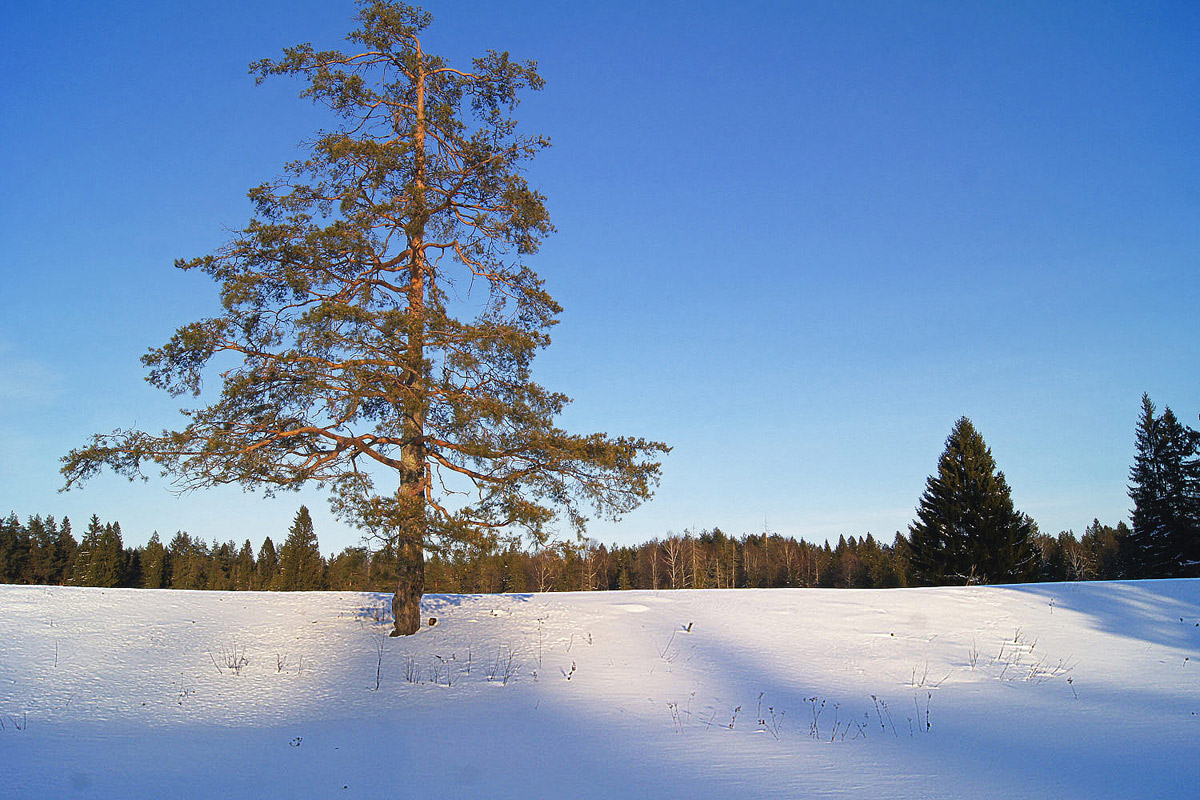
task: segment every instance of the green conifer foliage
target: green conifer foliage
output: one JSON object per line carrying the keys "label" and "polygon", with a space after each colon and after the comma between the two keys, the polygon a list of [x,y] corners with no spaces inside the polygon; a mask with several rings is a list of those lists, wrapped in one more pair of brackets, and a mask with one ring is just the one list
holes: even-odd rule
{"label": "green conifer foliage", "polygon": [[1002,472],[998,471],[990,450],[969,419],[962,417],[955,423],[939,461],[937,474],[930,477],[917,510],[917,518],[911,526],[908,549],[910,568],[918,581],[931,585],[1018,582],[1032,579],[1037,566],[1032,544],[1033,524],[1027,516],[1015,510],[1008,485]]}
{"label": "green conifer foliage", "polygon": [[70,521],[68,517],[64,517],[58,528],[58,532],[54,545],[54,553],[51,561],[52,571],[52,579],[55,584],[63,584],[68,582],[71,574],[79,542],[74,538]]}
{"label": "green conifer foliage", "polygon": [[234,590],[248,590],[253,588],[256,575],[256,565],[252,543],[247,538],[239,551],[234,567]]}
{"label": "green conifer foliage", "polygon": [[206,587],[210,589],[227,591],[235,588],[234,572],[236,567],[237,547],[233,541],[221,542],[214,541],[210,551],[210,557],[209,578]]}
{"label": "green conifer foliage", "polygon": [[95,551],[98,546],[100,536],[103,532],[103,525],[97,515],[92,515],[87,528],[80,542],[71,574],[70,583],[74,585],[95,585],[90,582],[92,574],[91,562]]}
{"label": "green conifer foliage", "polygon": [[154,531],[142,553],[142,584],[143,588],[158,589],[167,588],[170,582],[167,549],[162,545],[157,531]]}
{"label": "green conifer foliage", "polygon": [[320,551],[309,510],[303,504],[297,513],[284,543],[279,550],[279,573],[275,582],[275,588],[282,591],[295,591],[318,590],[325,587],[325,563]]}
{"label": "green conifer foliage", "polygon": [[102,587],[115,587],[123,584],[127,570],[127,561],[119,523],[101,524],[98,516],[93,515],[78,549],[73,568],[71,582],[76,585]]}
{"label": "green conifer foliage", "polygon": [[208,577],[210,569],[210,554],[207,546],[201,539],[191,537],[187,532],[178,531],[169,543],[170,581],[170,589],[208,589]]}
{"label": "green conifer foliage", "polygon": [[115,587],[123,585],[127,570],[127,558],[119,522],[113,522],[105,525],[97,547],[92,553],[91,570],[94,581],[88,585],[104,587]]}
{"label": "green conifer foliage", "polygon": [[1180,423],[1169,407],[1159,416],[1149,396],[1144,394],[1136,435],[1136,455],[1130,474],[1129,494],[1135,505],[1131,513],[1132,529],[1129,545],[1132,572],[1135,577],[1178,577],[1200,575],[1200,436]]}
{"label": "green conifer foliage", "polygon": [[330,561],[327,571],[328,583],[328,588],[337,591],[363,591],[368,589],[370,557],[366,548],[359,546],[347,547]]}
{"label": "green conifer foliage", "polygon": [[14,511],[13,512],[0,523],[0,581],[7,583],[26,583],[26,571],[30,553],[27,532]]}
{"label": "green conifer foliage", "polygon": [[54,555],[54,544],[57,537],[57,527],[53,517],[48,517],[44,520],[39,514],[28,519],[26,527],[30,541],[30,562],[31,582],[37,584],[50,584],[54,583],[52,576],[53,568],[51,563]]}
{"label": "green conifer foliage", "polygon": [[260,547],[256,563],[256,572],[255,587],[260,590],[268,590],[273,588],[279,574],[279,561],[276,549],[270,537],[266,537],[262,546]]}

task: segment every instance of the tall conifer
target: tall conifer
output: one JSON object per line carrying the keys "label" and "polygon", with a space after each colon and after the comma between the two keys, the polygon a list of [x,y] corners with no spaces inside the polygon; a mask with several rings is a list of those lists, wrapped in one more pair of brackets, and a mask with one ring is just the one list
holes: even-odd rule
{"label": "tall conifer", "polygon": [[7,583],[22,583],[29,556],[29,548],[27,544],[27,534],[16,513],[12,512],[0,525],[0,581]]}
{"label": "tall conifer", "polygon": [[251,542],[247,538],[239,551],[234,566],[234,590],[247,590],[253,588],[256,571],[256,563]]}
{"label": "tall conifer", "polygon": [[210,569],[210,554],[207,546],[201,539],[191,537],[188,533],[178,530],[169,545],[170,580],[170,588],[179,589],[208,589],[208,576]]}
{"label": "tall conifer", "polygon": [[74,538],[69,517],[64,517],[58,528],[54,546],[54,553],[52,561],[53,575],[53,582],[57,584],[68,583],[79,543]]}
{"label": "tall conifer", "polygon": [[98,516],[93,515],[78,549],[71,575],[71,583],[84,586],[111,587],[122,585],[127,571],[126,557],[119,523],[101,524]]}
{"label": "tall conifer", "polygon": [[156,589],[166,588],[169,584],[169,568],[166,548],[162,544],[158,532],[154,531],[142,553],[142,587]]}
{"label": "tall conifer", "polygon": [[44,521],[40,514],[29,518],[26,528],[29,534],[30,544],[30,575],[31,583],[40,584],[50,584],[54,583],[52,575],[53,569],[52,562],[54,555],[54,546],[57,535],[57,527],[53,516],[49,516]]}
{"label": "tall conifer", "polygon": [[322,557],[309,510],[302,505],[296,515],[287,538],[279,551],[279,574],[275,586],[282,591],[296,591],[315,590],[323,588],[325,563]]}
{"label": "tall conifer", "polygon": [[1019,582],[1031,579],[1037,565],[1032,545],[1033,523],[1014,508],[1010,490],[1003,473],[998,471],[990,450],[969,419],[962,417],[955,423],[939,461],[937,474],[930,477],[917,510],[917,519],[910,527],[909,556],[911,569],[918,580],[926,584],[949,584]]}
{"label": "tall conifer", "polygon": [[1159,416],[1148,394],[1144,394],[1135,440],[1136,454],[1130,473],[1129,494],[1135,505],[1131,512],[1132,532],[1129,541],[1133,574],[1138,577],[1170,577],[1198,575],[1200,564],[1200,458],[1197,433],[1181,424],[1168,406]]}
{"label": "tall conifer", "polygon": [[272,540],[268,535],[259,550],[256,565],[256,588],[260,590],[269,590],[274,588],[279,572],[279,561],[277,552]]}

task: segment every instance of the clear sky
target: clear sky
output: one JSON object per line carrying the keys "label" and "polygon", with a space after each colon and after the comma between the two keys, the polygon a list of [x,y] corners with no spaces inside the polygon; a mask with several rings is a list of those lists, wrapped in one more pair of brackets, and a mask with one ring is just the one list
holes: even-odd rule
{"label": "clear sky", "polygon": [[[955,419],[968,415],[989,443],[1020,507],[1050,533],[1128,518],[1126,486],[1142,392],[1195,426],[1200,403],[1200,4],[1193,2],[545,2],[480,2],[428,2],[435,19],[425,46],[459,63],[490,48],[538,60],[547,89],[526,99],[518,118],[556,144],[530,168],[559,230],[531,263],[566,311],[536,369],[539,380],[576,400],[563,421],[572,430],[642,435],[674,445],[656,498],[618,524],[595,523],[589,533],[604,542],[633,543],[687,528],[719,527],[731,534],[771,531],[814,539],[905,530]],[[92,513],[121,522],[127,545],[182,529],[209,540],[282,538],[300,502],[308,504],[327,553],[357,542],[357,533],[335,522],[316,492],[267,500],[231,488],[176,497],[162,481],[132,484],[109,475],[62,495],[58,459],[93,433],[132,426],[157,430],[178,424],[177,401],[145,383],[138,357],[181,325],[217,311],[215,287],[206,277],[172,269],[173,259],[209,253],[250,217],[245,190],[276,174],[323,118],[285,78],[255,88],[246,64],[301,41],[339,47],[355,7],[345,0],[193,3],[15,3],[0,30],[0,513],[69,515],[78,530]]]}

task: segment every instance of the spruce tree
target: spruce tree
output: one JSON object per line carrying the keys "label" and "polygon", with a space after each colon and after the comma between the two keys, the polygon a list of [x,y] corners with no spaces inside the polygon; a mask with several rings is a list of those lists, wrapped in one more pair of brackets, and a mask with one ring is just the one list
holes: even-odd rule
{"label": "spruce tree", "polygon": [[119,523],[101,524],[97,515],[93,515],[78,549],[71,575],[71,583],[75,585],[101,587],[115,587],[123,584],[127,570],[126,556]]}
{"label": "spruce tree", "polygon": [[664,444],[635,437],[569,433],[555,423],[570,399],[533,381],[532,360],[547,345],[560,308],[526,262],[552,230],[544,199],[524,178],[525,164],[549,144],[547,139],[521,132],[512,116],[522,94],[543,85],[535,65],[492,50],[460,68],[425,50],[422,39],[432,17],[404,3],[360,0],[359,27],[348,35],[349,53],[300,45],[252,65],[259,79],[288,75],[303,82],[302,95],[328,110],[336,127],[316,134],[307,150],[281,177],[250,191],[255,216],[216,253],[178,262],[180,267],[205,273],[220,284],[223,309],[216,316],[182,326],[167,343],[142,357],[152,383],[174,395],[198,394],[210,360],[220,364],[221,392],[211,405],[186,411],[186,427],[160,434],[133,430],[98,436],[63,458],[68,488],[108,467],[131,478],[157,468],[187,489],[233,483],[266,491],[312,483],[330,491],[333,511],[396,549],[393,636],[418,631],[426,548],[525,534],[536,543],[545,542],[559,524],[581,533],[590,510],[614,519],[649,498],[657,484]]}
{"label": "spruce tree", "polygon": [[25,542],[26,534],[24,527],[14,511],[0,523],[0,582],[12,584],[20,583],[25,569],[25,564],[28,558],[28,549]]}
{"label": "spruce tree", "polygon": [[141,584],[143,588],[158,589],[167,588],[170,584],[167,550],[162,544],[158,532],[154,530],[142,554],[142,580]]}
{"label": "spruce tree", "polygon": [[1129,542],[1131,568],[1134,577],[1156,577],[1165,571],[1165,549],[1164,541],[1169,533],[1163,519],[1166,515],[1165,501],[1166,489],[1160,442],[1160,427],[1155,407],[1148,394],[1144,392],[1135,437],[1135,458],[1130,473],[1129,495],[1134,504],[1131,514],[1132,532]]}
{"label": "spruce tree", "polygon": [[142,548],[123,548],[123,575],[119,586],[133,588],[141,587],[143,581]]}
{"label": "spruce tree", "polygon": [[336,591],[364,591],[368,589],[369,566],[370,556],[365,547],[359,546],[350,546],[331,559],[328,565],[327,574],[327,584],[329,589]]}
{"label": "spruce tree", "polygon": [[273,589],[279,573],[279,561],[277,552],[272,540],[268,535],[259,550],[256,562],[256,576],[255,585],[258,590],[268,590]]}
{"label": "spruce tree", "polygon": [[210,553],[209,579],[207,583],[207,589],[227,591],[235,589],[234,574],[236,564],[237,548],[232,540],[223,543],[214,540]]}
{"label": "spruce tree", "polygon": [[275,588],[284,591],[302,591],[323,589],[325,564],[322,557],[309,510],[303,504],[296,515],[287,538],[279,550],[279,574],[276,580]]}
{"label": "spruce tree", "polygon": [[251,542],[247,538],[239,551],[234,567],[234,590],[248,590],[253,588],[256,574],[256,563]]}
{"label": "spruce tree", "polygon": [[26,526],[30,542],[30,583],[48,585],[53,583],[52,574],[53,569],[51,564],[54,554],[54,546],[57,535],[56,524],[52,515],[45,520],[39,514],[29,518]]}
{"label": "spruce tree", "polygon": [[1135,576],[1146,578],[1200,575],[1200,457],[1197,434],[1180,423],[1169,407],[1159,416],[1148,394],[1144,394],[1135,438],[1136,454],[1130,473],[1129,494],[1135,505],[1131,512],[1132,532],[1128,542],[1132,569]]}
{"label": "spruce tree", "polygon": [[76,539],[74,538],[69,517],[64,517],[58,529],[54,547],[54,554],[52,562],[53,574],[53,582],[57,584],[64,584],[68,582],[71,574],[78,546]]}
{"label": "spruce tree", "polygon": [[127,559],[119,522],[114,522],[105,525],[98,541],[98,545],[92,552],[89,574],[91,578],[89,585],[104,587],[115,587],[123,585],[127,571]]}
{"label": "spruce tree", "polygon": [[191,537],[188,533],[178,530],[169,545],[168,554],[170,566],[170,589],[208,589],[209,555],[207,545],[200,539]]}
{"label": "spruce tree", "polygon": [[93,585],[91,581],[93,577],[91,563],[95,551],[99,545],[99,539],[103,532],[103,526],[97,514],[92,516],[80,542],[71,574],[70,583],[74,585],[85,586]]}
{"label": "spruce tree", "polygon": [[955,423],[939,461],[937,474],[929,478],[917,511],[917,518],[910,527],[908,554],[910,569],[919,582],[929,585],[1016,582],[1032,579],[1037,567],[1032,541],[1034,526],[1029,518],[1015,509],[1005,477],[997,468],[990,450],[969,419],[962,417]]}

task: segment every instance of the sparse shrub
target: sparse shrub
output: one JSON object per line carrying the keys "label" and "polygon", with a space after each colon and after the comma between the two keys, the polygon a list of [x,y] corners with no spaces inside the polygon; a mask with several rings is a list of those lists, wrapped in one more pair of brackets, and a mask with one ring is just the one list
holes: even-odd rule
{"label": "sparse shrub", "polygon": [[496,657],[489,671],[488,681],[500,681],[501,685],[506,685],[511,680],[519,666],[516,660],[516,654],[511,647],[498,647]]}
{"label": "sparse shrub", "polygon": [[229,647],[222,647],[218,657],[209,651],[210,660],[220,675],[230,670],[234,675],[240,675],[241,671],[250,664],[245,648],[234,645]]}

